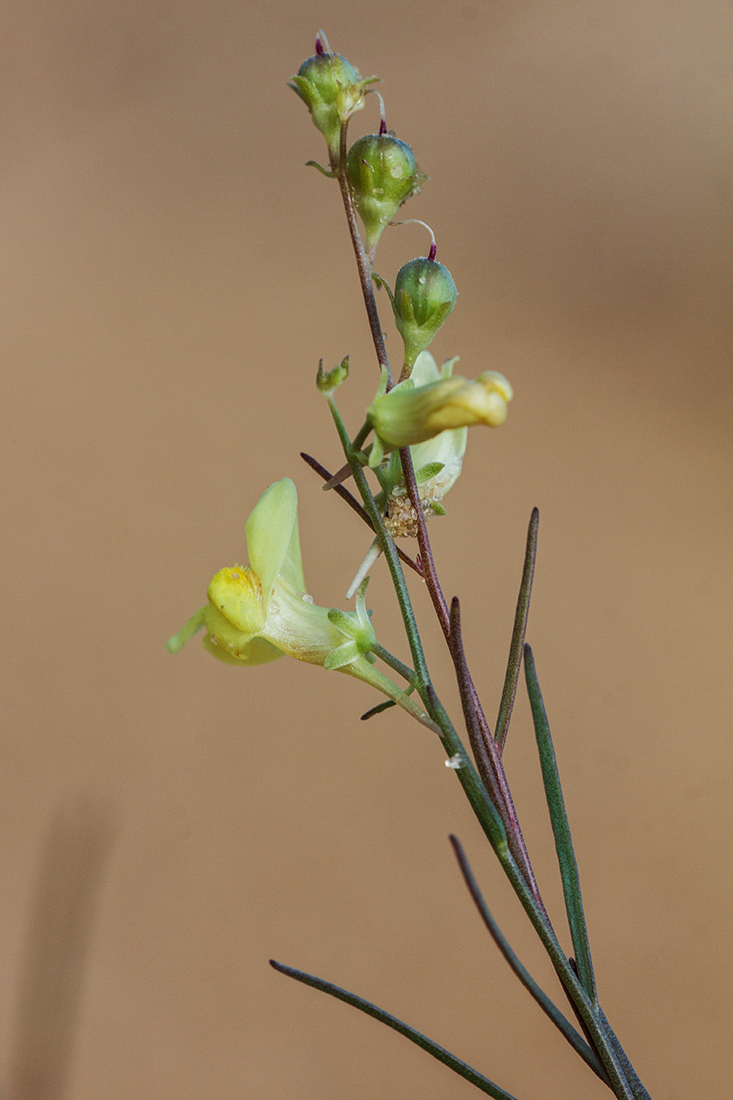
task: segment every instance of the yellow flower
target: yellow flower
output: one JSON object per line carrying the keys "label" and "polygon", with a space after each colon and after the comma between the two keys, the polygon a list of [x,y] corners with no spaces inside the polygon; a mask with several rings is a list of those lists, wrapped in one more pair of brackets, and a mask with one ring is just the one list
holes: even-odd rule
{"label": "yellow flower", "polygon": [[366,413],[376,436],[370,457],[370,466],[375,467],[380,464],[386,452],[427,441],[445,431],[459,429],[479,424],[496,427],[504,423],[507,415],[507,405],[513,395],[511,386],[505,377],[497,372],[486,371],[473,381],[451,374],[452,362],[444,365],[442,376],[436,380],[416,387],[411,378],[397,385],[387,393],[379,392]]}
{"label": "yellow flower", "polygon": [[[454,484],[460,475],[467,442],[467,428],[464,426],[444,431],[423,442],[411,446],[410,451],[418,482],[420,500],[439,503]],[[453,367],[458,357],[445,362],[439,370],[433,357],[429,351],[423,351],[417,358],[410,378],[417,388],[437,381],[442,377],[451,377]],[[427,478],[419,472],[430,473],[434,467],[437,471]]]}
{"label": "yellow flower", "polygon": [[338,670],[371,684],[430,728],[436,728],[421,708],[387,677],[374,667],[371,646],[377,642],[364,601],[365,584],[358,593],[355,614],[318,607],[307,593],[302,568],[297,517],[297,495],[294,483],[287,477],[269,487],[257,503],[245,526],[250,565],[226,567],[215,574],[208,588],[208,603],[196,612],[182,630],[168,641],[166,649],[175,654],[202,627],[206,631],[202,644],[215,657],[230,664],[253,665],[267,663],[286,654],[306,662]]}

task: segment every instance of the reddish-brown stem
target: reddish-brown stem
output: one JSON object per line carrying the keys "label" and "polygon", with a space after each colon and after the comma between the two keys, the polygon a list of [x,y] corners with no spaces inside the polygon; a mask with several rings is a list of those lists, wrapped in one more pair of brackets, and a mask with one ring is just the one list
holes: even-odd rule
{"label": "reddish-brown stem", "polygon": [[341,128],[338,164],[334,164],[332,158],[331,167],[338,180],[358,269],[359,277],[371,334],[380,367],[387,372],[387,390],[392,389],[393,379],[377,309],[372,279],[372,269],[361,239],[358,227],[356,213],[346,174],[346,146],[347,122],[343,121]]}
{"label": "reddish-brown stem", "polygon": [[539,905],[543,906],[521,830],[501,758],[500,750],[493,737],[465,659],[459,664],[452,641],[451,616],[437,574],[409,449],[405,448],[400,453],[405,484],[416,518],[422,572],[455,666],[460,685],[462,676],[470,703],[470,711],[476,722],[482,748],[473,745],[477,765],[485,782],[480,757],[491,772],[492,781],[489,789],[494,803],[504,822],[511,851]]}
{"label": "reddish-brown stem", "polygon": [[[374,528],[367,512],[351,493],[342,485],[338,485],[332,490],[351,507],[369,527],[373,532]],[[326,482],[330,480],[333,475],[315,459],[302,451],[301,458]],[[395,546],[400,559],[422,578],[422,572],[418,564],[414,561],[397,546]]]}
{"label": "reddish-brown stem", "polygon": [[[500,751],[492,735],[472,679],[464,660],[464,676],[467,690],[470,696],[470,709],[476,720],[493,779],[492,785],[496,808],[504,822],[511,852],[538,903],[542,904],[521,831],[501,759]],[[341,128],[338,159],[331,155],[331,168],[338,180],[358,269],[360,282],[372,338],[380,367],[386,371],[388,391],[394,385],[375,300],[371,266],[362,242],[358,227],[356,213],[346,174],[346,140],[348,121],[343,121]],[[406,488],[417,519],[420,568],[429,591],[449,648],[452,655],[450,615],[437,575],[416,482],[409,447],[400,452]]]}
{"label": "reddish-brown stem", "polygon": [[454,663],[465,720],[477,767],[505,826],[508,846],[531,891],[546,917],[546,911],[539,892],[520,827],[497,745],[490,733],[486,728],[480,704],[476,705],[476,694],[467,665],[463,648],[460,621],[460,608],[458,599],[454,597],[452,601],[450,622],[451,630],[450,650]]}
{"label": "reddish-brown stem", "polygon": [[416,519],[418,532],[417,536],[423,575],[447,643],[450,647],[450,615],[446,601],[439,582],[427,531],[425,517],[420,499],[409,448],[405,448],[400,451],[400,456],[405,484]]}

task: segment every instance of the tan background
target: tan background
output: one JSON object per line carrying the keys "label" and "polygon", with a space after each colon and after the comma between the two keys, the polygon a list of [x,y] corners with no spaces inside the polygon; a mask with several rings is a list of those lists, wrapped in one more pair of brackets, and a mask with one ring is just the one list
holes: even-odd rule
{"label": "tan background", "polygon": [[[355,682],[286,660],[251,672],[216,664],[196,644],[171,659],[162,644],[200,604],[213,571],[243,556],[245,517],[265,486],[288,473],[298,481],[306,576],[317,603],[338,604],[369,539],[364,528],[297,459],[302,448],[336,464],[335,438],[313,381],[316,362],[353,354],[344,410],[354,428],[377,380],[335,186],[302,165],[324,152],[305,110],[283,83],[311,51],[317,26],[366,74],[380,73],[391,124],[432,178],[408,212],[431,223],[461,292],[458,307],[434,346],[439,357],[460,352],[465,373],[502,369],[517,392],[506,429],[473,434],[464,475],[433,535],[446,590],[463,595],[467,647],[490,714],[496,712],[530,507],[543,512],[531,631],[575,830],[602,1001],[655,1100],[730,1097],[730,735],[726,680],[729,669],[730,398],[727,161],[729,23],[721,3],[672,0],[426,4],[127,2],[17,3],[5,6],[2,113],[4,643],[0,890],[0,1063],[13,1100],[241,1099],[460,1100],[474,1090],[392,1032],[268,969],[270,955],[373,997],[526,1100],[608,1096],[516,984],[482,929],[460,882],[445,836],[458,831],[510,940],[552,990],[548,969],[431,736],[392,712],[364,727],[356,720],[373,698]],[[521,697],[505,758],[543,889],[561,923],[558,892],[526,702]],[[422,229],[392,230],[377,263],[387,277],[427,245]],[[380,638],[405,655],[382,567],[369,590]],[[426,629],[438,686],[455,703],[438,635]],[[354,136],[376,125],[374,101],[355,121]]]}

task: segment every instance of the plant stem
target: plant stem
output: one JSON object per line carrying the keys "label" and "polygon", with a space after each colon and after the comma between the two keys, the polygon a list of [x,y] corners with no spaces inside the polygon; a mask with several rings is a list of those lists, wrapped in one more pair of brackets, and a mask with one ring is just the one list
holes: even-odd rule
{"label": "plant stem", "polygon": [[357,217],[346,173],[346,139],[348,122],[344,121],[341,127],[338,163],[331,162],[331,166],[338,180],[358,269],[359,277],[371,334],[380,367],[387,372],[387,390],[392,388],[393,380],[375,299],[372,280],[372,268],[362,242],[358,227]]}
{"label": "plant stem", "polygon": [[347,459],[351,467],[355,482],[388,564],[411,651],[415,671],[416,687],[429,715],[439,725],[441,741],[449,758],[460,755],[462,766],[456,769],[459,780],[480,823],[495,850],[499,846],[507,848],[506,831],[498,811],[493,804],[479,775],[439,700],[432,685],[409,594],[393,538],[387,530],[368,484],[364,470],[359,461],[332,396],[328,396],[329,406]]}
{"label": "plant stem", "polygon": [[511,948],[492,915],[479,888],[461,844],[456,836],[451,835],[449,839],[457,859],[468,890],[486,927],[503,956],[517,977],[567,1040],[590,1067],[604,1082],[608,1083],[607,1075],[593,1050],[537,984]]}
{"label": "plant stem", "polygon": [[[397,558],[395,542],[384,526],[382,518],[375,506],[372,515],[365,493],[374,501],[360,465],[357,475],[354,446],[341,425],[342,443],[359,491],[389,566],[419,679],[425,686],[429,681],[423,651],[402,571]],[[338,180],[358,269],[360,282],[372,338],[379,363],[387,372],[387,391],[392,387],[393,381],[376,304],[370,264],[359,233],[356,213],[346,174],[346,145],[347,121],[341,127],[338,163],[330,163]],[[497,808],[506,826],[512,851],[538,903],[542,903],[502,764],[500,752],[493,738],[470,673],[466,668],[474,708],[493,776]],[[446,639],[450,647],[450,618],[446,601],[437,576],[409,450],[405,448],[400,453],[407,490],[417,519],[422,571]]]}
{"label": "plant stem", "polygon": [[524,877],[507,849],[504,853],[496,850],[502,866],[552,962],[558,976],[585,1024],[594,1046],[608,1074],[612,1089],[619,1100],[635,1100],[634,1092],[627,1079],[605,1027],[560,945],[554,932],[527,886]]}
{"label": "plant stem", "polygon": [[[333,491],[351,507],[369,527],[373,531],[373,526],[369,516],[363,507],[349,491],[345,489],[343,485],[334,486]],[[330,481],[333,475],[315,459],[304,452],[301,452],[301,458],[326,482]],[[415,572],[422,576],[421,570],[413,560],[398,547],[396,546],[397,553],[402,561]]]}
{"label": "plant stem", "polygon": [[415,684],[416,676],[415,672],[378,643],[374,643],[372,647],[372,652],[376,656],[400,675],[409,683]]}
{"label": "plant stem", "polygon": [[418,631],[410,598],[394,540],[388,531],[369,487],[364,470],[359,461],[335,403],[333,396],[329,396],[328,401],[346,458],[350,465],[356,486],[389,568],[409,643],[414,667],[418,680],[418,688],[426,705],[425,688],[430,680],[421,640]]}
{"label": "plant stem", "polygon": [[536,883],[497,746],[490,735],[486,737],[480,721],[480,712],[474,702],[475,693],[463,650],[458,598],[453,598],[451,610],[450,649],[456,672],[465,721],[474,755],[480,773],[505,826],[509,847],[538,904],[549,920]]}
{"label": "plant stem", "polygon": [[400,453],[405,484],[416,516],[421,569],[454,663],[459,684],[463,679],[470,697],[470,706],[478,728],[481,744],[476,740],[473,744],[475,754],[485,758],[492,777],[489,787],[506,828],[511,850],[526,879],[538,903],[544,908],[521,830],[501,758],[501,752],[492,736],[476,689],[465,659],[459,658],[452,641],[451,619],[436,569],[409,448],[404,448]]}

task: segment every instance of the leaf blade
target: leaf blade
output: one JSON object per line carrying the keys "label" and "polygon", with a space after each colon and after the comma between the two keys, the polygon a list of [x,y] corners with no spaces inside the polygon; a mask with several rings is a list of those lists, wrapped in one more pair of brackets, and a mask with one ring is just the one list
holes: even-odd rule
{"label": "leaf blade", "polygon": [[319,990],[347,1003],[388,1026],[404,1036],[495,1100],[515,1100],[517,1099],[424,1035],[372,1003],[331,983],[287,966],[271,959],[269,964],[277,971],[296,980]]}
{"label": "leaf blade", "polygon": [[462,846],[457,837],[451,835],[449,839],[452,846],[469,893],[486,927],[499,950],[518,979],[572,1047],[604,1083],[608,1083],[608,1077],[595,1053],[586,1041],[532,977],[511,948],[490,911],[481,892]]}
{"label": "leaf blade", "polygon": [[515,615],[514,624],[505,679],[495,729],[495,739],[501,751],[503,750],[516,694],[521,666],[522,653],[526,631],[536,559],[539,516],[539,510],[535,507],[532,512],[529,524],[523,569]]}
{"label": "leaf blade", "polygon": [[567,916],[577,964],[579,980],[597,1010],[598,1003],[577,865],[548,721],[538,681],[531,647],[524,645],[525,674],[532,713],[546,797],[560,870]]}

